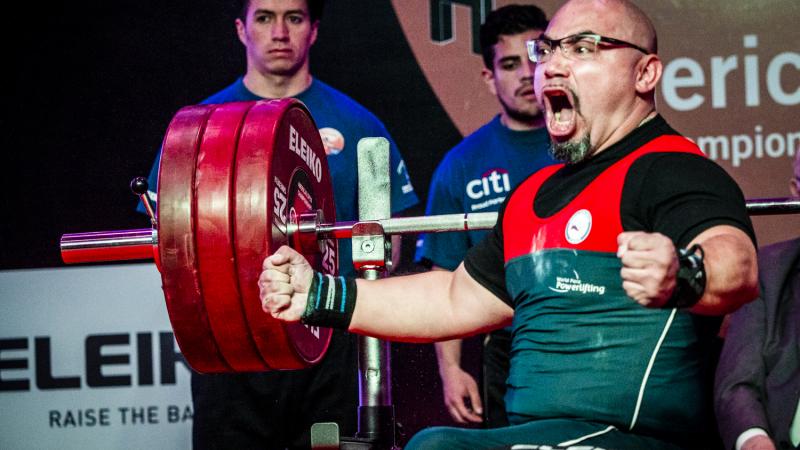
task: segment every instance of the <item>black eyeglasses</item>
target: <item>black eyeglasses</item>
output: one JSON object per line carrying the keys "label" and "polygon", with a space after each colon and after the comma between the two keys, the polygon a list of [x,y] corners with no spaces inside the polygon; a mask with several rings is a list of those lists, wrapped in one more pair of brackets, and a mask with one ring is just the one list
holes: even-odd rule
{"label": "black eyeglasses", "polygon": [[585,60],[590,60],[594,58],[599,48],[601,43],[612,46],[633,48],[645,54],[650,54],[649,51],[637,45],[621,40],[590,33],[581,33],[554,40],[550,39],[534,39],[526,42],[529,59],[536,63],[543,63],[548,61],[555,50],[556,46],[560,48],[563,55],[568,59]]}

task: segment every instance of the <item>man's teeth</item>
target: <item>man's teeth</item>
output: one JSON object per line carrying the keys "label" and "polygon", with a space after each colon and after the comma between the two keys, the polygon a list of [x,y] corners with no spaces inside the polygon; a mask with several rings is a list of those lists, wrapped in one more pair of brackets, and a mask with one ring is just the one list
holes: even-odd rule
{"label": "man's teeth", "polygon": [[555,112],[555,119],[556,121],[560,121],[561,112],[559,111],[557,112]]}

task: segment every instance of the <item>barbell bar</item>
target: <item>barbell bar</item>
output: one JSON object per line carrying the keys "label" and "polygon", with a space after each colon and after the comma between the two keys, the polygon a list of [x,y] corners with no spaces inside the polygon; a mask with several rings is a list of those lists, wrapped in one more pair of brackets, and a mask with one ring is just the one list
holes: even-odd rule
{"label": "barbell bar", "polygon": [[[153,259],[151,246],[158,244],[158,238],[156,229],[145,228],[129,230],[64,234],[61,241],[61,250],[64,261],[70,263],[109,261],[128,259]],[[494,228],[499,213],[493,212],[478,213],[451,214],[411,217],[401,217],[376,220],[388,235],[484,230]],[[747,199],[746,206],[748,214],[752,216],[762,216],[800,213],[800,199],[786,198]],[[292,233],[292,226],[300,233],[313,233],[319,238],[347,239],[352,237],[352,230],[357,221],[341,221],[333,223],[316,223],[301,230],[300,224],[289,224],[288,233]]]}

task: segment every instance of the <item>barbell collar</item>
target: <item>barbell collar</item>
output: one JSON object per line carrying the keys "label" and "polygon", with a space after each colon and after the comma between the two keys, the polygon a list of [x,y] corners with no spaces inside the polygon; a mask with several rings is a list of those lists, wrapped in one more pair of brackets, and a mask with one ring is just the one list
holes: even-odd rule
{"label": "barbell collar", "polygon": [[154,247],[158,244],[157,230],[152,228],[146,229],[138,229],[66,234],[62,236],[60,243],[61,252],[63,261],[68,264],[103,261],[117,261],[143,259],[154,259]]}

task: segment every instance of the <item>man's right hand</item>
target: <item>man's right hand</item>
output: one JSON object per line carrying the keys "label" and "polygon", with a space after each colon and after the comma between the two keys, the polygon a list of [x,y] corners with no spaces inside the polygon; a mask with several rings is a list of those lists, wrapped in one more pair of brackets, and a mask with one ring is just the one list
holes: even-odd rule
{"label": "man's right hand", "polygon": [[750,438],[745,441],[742,446],[740,450],[776,450],[776,446],[768,436],[761,435],[757,435]]}
{"label": "man's right hand", "polygon": [[[444,402],[450,415],[456,422],[461,424],[482,422],[482,405],[477,383],[471,375],[463,370],[457,365],[450,365],[440,369],[440,374],[443,384],[443,388]],[[465,399],[467,399],[471,402],[472,408],[467,406]]]}
{"label": "man's right hand", "polygon": [[259,280],[260,298],[263,310],[279,320],[290,322],[296,322],[300,320],[306,308],[308,291],[311,284],[314,271],[303,255],[287,246],[282,246],[272,255],[265,258]]}

